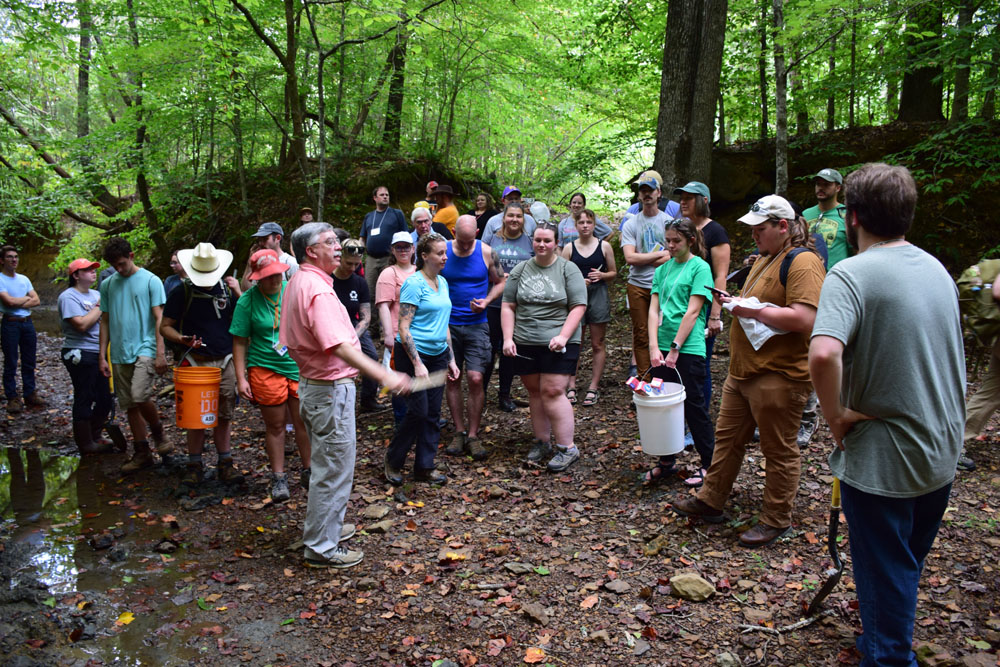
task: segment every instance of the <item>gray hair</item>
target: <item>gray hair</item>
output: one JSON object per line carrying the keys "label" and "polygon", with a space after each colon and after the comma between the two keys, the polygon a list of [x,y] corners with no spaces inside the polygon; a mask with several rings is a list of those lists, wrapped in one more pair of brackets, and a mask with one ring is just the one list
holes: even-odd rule
{"label": "gray hair", "polygon": [[318,242],[319,237],[324,233],[333,230],[332,226],[325,222],[310,222],[304,224],[299,227],[292,233],[290,243],[292,251],[295,256],[298,263],[303,263],[306,255],[306,249],[310,246]]}
{"label": "gray hair", "polygon": [[418,212],[424,212],[429,216],[427,217],[432,217],[430,210],[423,207],[415,207],[411,213],[411,223],[415,223]]}

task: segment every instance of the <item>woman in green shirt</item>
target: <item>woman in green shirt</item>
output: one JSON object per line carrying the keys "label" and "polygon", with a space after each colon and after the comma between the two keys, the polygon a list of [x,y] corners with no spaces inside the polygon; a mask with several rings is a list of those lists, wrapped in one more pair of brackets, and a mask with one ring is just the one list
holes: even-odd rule
{"label": "woman in green shirt", "polygon": [[290,493],[284,467],[284,450],[286,415],[290,414],[303,467],[301,483],[308,490],[311,448],[299,411],[298,388],[299,373],[297,366],[278,341],[282,299],[286,283],[282,274],[290,267],[280,262],[275,250],[263,249],[254,253],[250,260],[250,280],[257,283],[242,294],[236,306],[230,331],[234,338],[233,357],[239,395],[259,405],[265,425],[265,447],[272,472],[271,499],[276,502],[288,500]]}
{"label": "woman in green shirt", "polygon": [[[673,257],[656,269],[652,283],[648,325],[650,357],[652,376],[671,382],[679,375],[685,389],[684,415],[693,437],[695,447],[700,457],[700,466],[697,472],[684,481],[689,486],[700,486],[711,462],[714,449],[714,434],[704,397],[707,307],[712,302],[713,270],[703,258],[704,244],[701,230],[687,217],[668,222],[665,233],[665,242]],[[648,483],[658,482],[677,473],[675,456],[661,456],[657,465],[645,474],[644,481]]]}

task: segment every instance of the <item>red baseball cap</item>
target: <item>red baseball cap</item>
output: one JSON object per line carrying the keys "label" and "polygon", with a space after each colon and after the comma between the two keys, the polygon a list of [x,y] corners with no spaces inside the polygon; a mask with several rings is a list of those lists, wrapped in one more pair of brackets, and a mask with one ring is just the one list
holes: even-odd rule
{"label": "red baseball cap", "polygon": [[264,278],[287,271],[290,267],[280,261],[276,251],[269,249],[261,249],[254,253],[250,259],[250,264],[252,272],[249,276],[250,280],[260,281]]}
{"label": "red baseball cap", "polygon": [[70,263],[67,269],[67,273],[70,277],[77,271],[84,269],[97,269],[101,266],[99,262],[87,260],[88,259],[78,258]]}

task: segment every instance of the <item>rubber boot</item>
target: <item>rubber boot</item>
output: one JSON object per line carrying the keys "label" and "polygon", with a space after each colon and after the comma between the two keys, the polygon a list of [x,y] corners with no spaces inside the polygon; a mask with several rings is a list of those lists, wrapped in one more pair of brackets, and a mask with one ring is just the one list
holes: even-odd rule
{"label": "rubber boot", "polygon": [[99,444],[94,442],[92,438],[92,431],[90,422],[85,420],[77,420],[73,422],[73,427],[74,440],[81,456],[85,456],[110,452],[111,448],[110,444]]}

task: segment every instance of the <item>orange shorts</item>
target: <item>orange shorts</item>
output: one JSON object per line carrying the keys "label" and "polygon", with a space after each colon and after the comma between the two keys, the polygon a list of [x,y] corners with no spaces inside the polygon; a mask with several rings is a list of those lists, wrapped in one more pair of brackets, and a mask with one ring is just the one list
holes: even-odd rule
{"label": "orange shorts", "polygon": [[298,399],[298,382],[290,379],[269,369],[261,367],[250,367],[248,373],[248,379],[254,400],[258,405],[269,406],[275,406],[283,404],[290,398]]}

